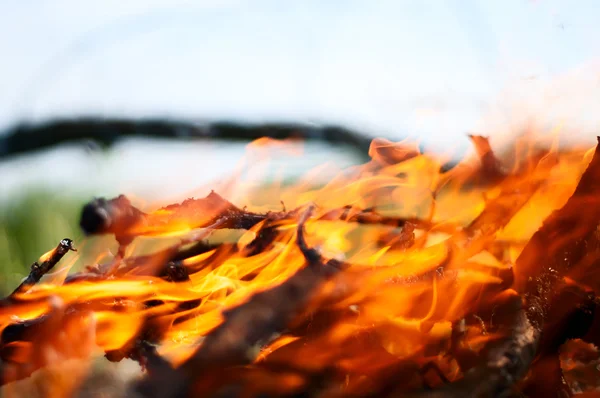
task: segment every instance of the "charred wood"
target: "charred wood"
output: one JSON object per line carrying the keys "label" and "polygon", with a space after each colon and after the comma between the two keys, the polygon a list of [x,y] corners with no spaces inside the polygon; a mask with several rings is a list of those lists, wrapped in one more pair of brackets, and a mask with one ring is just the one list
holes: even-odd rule
{"label": "charred wood", "polygon": [[[80,218],[80,226],[87,235],[106,234],[113,234],[121,244],[128,244],[135,236],[159,234],[174,228],[178,225],[183,225],[187,228],[240,229],[249,229],[263,221],[269,222],[273,228],[281,221],[294,219],[301,209],[296,209],[291,211],[256,213],[240,209],[213,191],[207,197],[199,199],[189,199],[181,203],[161,208],[151,213],[145,213],[134,207],[126,197],[122,195],[113,199],[98,198],[85,205]],[[339,209],[330,211],[319,217],[318,220],[339,220],[364,224],[384,225],[396,227],[402,227],[408,223],[418,228],[432,228],[433,224],[427,221],[384,216],[372,210],[359,210],[348,206]],[[270,232],[265,229],[264,233]]]}
{"label": "charred wood", "polygon": [[84,143],[92,147],[108,147],[123,139],[133,137],[190,140],[217,140],[249,142],[259,138],[266,137],[277,139],[288,139],[292,138],[322,142],[332,145],[343,145],[356,152],[359,156],[366,158],[372,138],[354,131],[336,126],[318,126],[288,123],[272,124],[239,124],[231,122],[198,123],[164,119],[114,119],[91,117],[87,118],[54,120],[36,125],[23,124],[13,127],[0,140],[0,156],[4,157],[36,151],[67,143]]}
{"label": "charred wood", "polygon": [[[600,137],[599,144],[588,167],[582,176],[572,196],[562,208],[552,213],[529,242],[517,260],[516,267],[518,271],[515,286],[524,297],[514,296],[507,308],[496,315],[506,318],[501,322],[504,337],[500,342],[491,344],[482,357],[483,363],[466,372],[462,379],[430,392],[417,393],[415,397],[505,396],[513,394],[517,384],[526,374],[536,357],[555,363],[552,351],[575,333],[581,337],[591,324],[590,314],[596,305],[595,299],[588,293],[580,292],[581,299],[565,303],[560,294],[564,285],[563,281],[577,266],[585,254],[583,247],[586,238],[593,234],[600,221],[600,191],[596,182],[600,179]],[[583,316],[583,320],[577,322],[582,330],[572,329],[570,324],[554,325],[549,329],[546,324],[553,312],[572,314],[576,317]],[[585,203],[587,212],[578,211]],[[557,382],[562,385],[562,378],[558,377]]]}
{"label": "charred wood", "polygon": [[[303,230],[305,221],[312,209],[308,209],[299,222],[297,232],[297,244],[306,260],[306,265],[282,284],[251,296],[248,301],[223,313],[224,321],[205,337],[199,349],[182,365],[160,378],[146,378],[138,389],[147,397],[187,397],[191,392],[214,388],[217,375],[227,368],[248,364],[258,354],[260,347],[275,338],[300,313],[311,298],[311,293],[325,280],[339,270],[339,264],[330,261],[325,263],[318,251],[307,246]],[[178,382],[180,388],[173,388],[173,379]],[[169,390],[159,387],[166,383],[170,386]]]}
{"label": "charred wood", "polygon": [[24,293],[34,285],[60,261],[68,251],[76,251],[73,247],[73,243],[71,239],[66,238],[61,240],[56,248],[42,257],[39,262],[35,262],[31,265],[29,274],[11,294],[9,297],[13,297],[19,294]]}

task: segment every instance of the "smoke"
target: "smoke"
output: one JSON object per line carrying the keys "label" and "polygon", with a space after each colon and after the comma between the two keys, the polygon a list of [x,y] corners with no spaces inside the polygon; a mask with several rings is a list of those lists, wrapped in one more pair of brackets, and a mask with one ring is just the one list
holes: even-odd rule
{"label": "smoke", "polygon": [[535,75],[524,77],[507,86],[490,105],[476,125],[475,133],[490,136],[493,147],[501,147],[515,141],[517,137],[527,134],[541,146],[549,144],[558,138],[561,146],[593,146],[596,141],[596,136],[600,134],[600,113],[598,109],[600,102],[600,58],[559,75],[551,76]]}

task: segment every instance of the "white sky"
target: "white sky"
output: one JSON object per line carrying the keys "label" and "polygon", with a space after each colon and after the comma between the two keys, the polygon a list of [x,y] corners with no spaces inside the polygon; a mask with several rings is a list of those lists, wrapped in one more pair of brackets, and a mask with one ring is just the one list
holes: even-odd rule
{"label": "white sky", "polygon": [[276,0],[237,1],[233,0],[107,0],[95,2],[73,0],[35,1],[6,0],[0,3],[0,129],[21,120],[78,114],[163,115],[204,118],[235,118],[248,120],[287,119],[336,122],[390,137],[415,136],[440,148],[466,144],[466,132],[500,133],[530,117],[592,131],[600,127],[597,109],[600,104],[600,23],[600,2],[595,0],[504,0],[500,1],[472,0],[362,0],[307,0],[296,2]]}

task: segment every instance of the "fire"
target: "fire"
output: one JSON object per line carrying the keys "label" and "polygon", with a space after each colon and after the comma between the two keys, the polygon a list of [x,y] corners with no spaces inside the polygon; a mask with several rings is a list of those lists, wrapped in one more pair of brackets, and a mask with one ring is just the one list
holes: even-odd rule
{"label": "fire", "polygon": [[[371,162],[344,170],[328,182],[317,181],[318,169],[293,185],[275,183],[257,188],[245,183],[244,201],[233,203],[218,191],[145,213],[123,196],[111,200],[97,199],[83,209],[81,226],[88,235],[113,234],[120,246],[115,258],[86,260],[87,268],[62,280],[32,283],[15,291],[0,308],[3,360],[14,364],[5,381],[23,377],[35,369],[20,372],[23,363],[36,362],[37,367],[51,366],[31,352],[55,344],[49,336],[84,316],[93,320],[95,345],[112,361],[127,357],[143,361],[150,344],[172,372],[179,371],[189,389],[210,394],[232,381],[252,395],[262,392],[279,396],[315,387],[320,376],[322,396],[368,395],[400,390],[413,391],[464,379],[466,360],[459,355],[477,357],[488,344],[504,339],[508,333],[494,321],[492,308],[501,308],[527,292],[526,282],[540,273],[545,264],[532,265],[518,260],[524,248],[551,213],[568,203],[595,152],[576,148],[559,151],[557,145],[546,150],[518,147],[513,165],[497,160],[486,137],[472,137],[478,155],[448,169],[448,159],[422,153],[411,143],[374,140],[370,149]],[[580,285],[594,263],[591,259],[583,270],[559,276],[571,286]],[[278,141],[261,139],[249,149],[263,151]],[[57,249],[41,256],[39,264],[50,263]],[[230,379],[216,373],[226,368],[237,374]],[[588,290],[600,287],[597,279],[585,281]]]}

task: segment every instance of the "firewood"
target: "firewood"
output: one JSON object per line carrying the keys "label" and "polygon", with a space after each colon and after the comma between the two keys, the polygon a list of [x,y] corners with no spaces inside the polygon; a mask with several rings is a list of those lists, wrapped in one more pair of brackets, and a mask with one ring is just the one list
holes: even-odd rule
{"label": "firewood", "polygon": [[[111,362],[130,358],[140,363],[147,374],[131,388],[131,393],[154,398],[183,398],[189,396],[315,396],[333,398],[351,395],[363,397],[387,396],[432,397],[547,395],[560,391],[569,394],[558,359],[559,348],[568,340],[594,332],[598,284],[590,286],[584,278],[600,259],[600,190],[596,183],[600,176],[600,138],[592,159],[566,204],[550,215],[524,247],[515,264],[508,264],[502,253],[512,242],[498,242],[496,236],[544,185],[555,164],[550,156],[533,160],[526,171],[506,173],[485,138],[473,136],[482,164],[477,175],[495,195],[487,199],[480,214],[469,223],[441,225],[432,221],[434,211],[426,218],[388,216],[372,208],[342,207],[323,210],[304,205],[294,209],[259,213],[238,207],[216,193],[146,212],[134,207],[125,196],[91,201],[82,210],[81,227],[87,235],[113,234],[121,247],[111,264],[93,265],[64,279],[65,288],[140,281],[167,289],[168,295],[149,289],[137,302],[116,291],[107,300],[78,298],[66,305],[53,305],[52,291],[36,296],[32,288],[73,246],[68,239],[33,265],[30,276],[3,303],[3,310],[19,312],[19,305],[36,305],[36,300],[50,300],[50,310],[40,316],[6,323],[0,337],[0,364],[13,370],[5,381],[23,378],[46,364],[32,353],[35,366],[18,367],[14,350],[20,346],[55,347],[65,324],[83,319],[95,312],[136,311],[140,323],[104,354]],[[186,360],[172,363],[158,353],[178,322],[187,322],[203,311],[221,311],[218,299],[203,307],[207,294],[228,295],[236,290],[227,286],[196,295],[194,285],[202,275],[228,269],[227,262],[262,260],[264,255],[277,254],[285,244],[284,252],[304,262],[295,264],[294,273],[284,280],[261,285],[222,312],[222,317],[197,343]],[[429,256],[427,266],[407,273],[403,259],[386,265],[354,264],[347,260],[327,259],[331,254],[307,243],[305,224],[309,221],[331,227],[330,220],[366,225],[357,228],[377,231],[372,242],[382,248],[376,255],[391,251],[408,259]],[[474,301],[446,316],[448,304],[436,295],[459,291],[465,272],[481,272]],[[193,230],[171,246],[149,254],[125,256],[124,248],[138,238]],[[376,161],[368,166],[373,170],[420,156],[418,151],[396,151],[390,145],[378,144]],[[414,297],[407,307],[391,298],[389,314],[368,313],[368,306],[395,293],[407,288]],[[239,242],[206,242],[208,234],[217,229],[249,230]],[[259,262],[235,277],[238,284],[253,283],[265,265]],[[439,253],[428,252],[427,234],[446,233]],[[387,322],[406,332],[384,348],[384,340],[389,338]],[[413,351],[397,354],[394,343],[419,344]],[[433,181],[434,198],[445,188],[448,180]],[[426,316],[414,303],[433,303]],[[480,253],[492,257],[491,265],[473,258]],[[191,287],[192,296],[170,293]],[[469,342],[475,333],[482,337],[474,347]],[[433,332],[435,326],[445,327],[446,332]],[[351,333],[337,333],[347,324]],[[312,363],[312,355],[326,358]],[[331,334],[338,336],[330,348]]]}
{"label": "firewood", "polygon": [[[600,223],[600,204],[597,199],[600,193],[597,182],[600,178],[600,142],[588,167],[582,176],[573,195],[562,208],[551,214],[540,229],[536,232],[517,260],[516,266],[519,271],[515,286],[523,295],[523,304],[520,297],[515,303],[516,314],[508,324],[510,332],[502,341],[499,348],[494,348],[484,359],[484,365],[475,368],[462,379],[438,390],[417,395],[423,397],[504,396],[510,393],[514,386],[527,372],[536,355],[547,355],[539,350],[553,350],[569,338],[582,336],[587,330],[574,331],[577,335],[567,334],[571,324],[560,324],[561,330],[545,330],[544,326],[549,316],[559,303],[564,305],[566,300],[557,300],[553,308],[551,299],[559,293],[564,285],[562,281],[578,264],[585,252],[582,246],[582,239],[591,234]],[[591,306],[590,316],[595,305],[595,299],[586,296],[583,301],[585,306]],[[567,302],[573,309],[561,309],[561,312],[574,312],[580,301]],[[556,341],[548,342],[543,339],[551,333]],[[557,391],[558,385],[550,383],[548,390]],[[585,214],[579,210],[583,203],[587,205]],[[558,378],[555,383],[562,383],[562,378]]]}
{"label": "firewood", "polygon": [[181,397],[188,395],[195,385],[212,384],[212,380],[201,380],[208,375],[214,377],[224,369],[249,363],[258,354],[260,347],[273,339],[299,314],[311,297],[311,293],[325,280],[339,271],[339,264],[334,261],[324,261],[318,251],[307,246],[303,233],[304,223],[313,209],[308,208],[298,222],[297,233],[297,244],[306,260],[306,265],[283,283],[272,288],[255,294],[246,302],[223,313],[224,321],[215,329],[205,337],[199,349],[185,362],[179,367],[162,375],[148,378],[138,387],[145,397]]}
{"label": "firewood", "polygon": [[35,262],[31,265],[29,274],[11,294],[9,297],[14,298],[16,295],[24,293],[34,285],[60,261],[68,251],[76,251],[73,247],[73,240],[66,238],[59,242],[58,246],[53,250],[40,258],[40,262]]}

